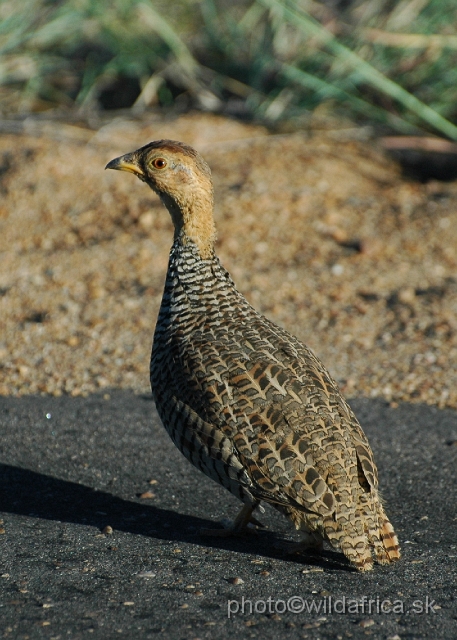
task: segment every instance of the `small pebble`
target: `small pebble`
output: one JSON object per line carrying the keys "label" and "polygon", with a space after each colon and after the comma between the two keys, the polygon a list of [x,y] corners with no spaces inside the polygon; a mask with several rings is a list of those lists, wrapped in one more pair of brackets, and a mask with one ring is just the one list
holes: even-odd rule
{"label": "small pebble", "polygon": [[145,570],[147,571],[142,571],[137,574],[136,573],[137,577],[146,578],[152,578],[156,577],[156,573],[150,570]]}
{"label": "small pebble", "polygon": [[415,292],[414,288],[410,287],[406,287],[404,288],[399,290],[398,294],[398,298],[401,302],[406,304],[410,304],[414,303],[416,295]]}
{"label": "small pebble", "polygon": [[375,625],[375,621],[372,619],[366,619],[359,622],[359,626],[360,626],[363,628],[367,628],[372,626]]}
{"label": "small pebble", "polygon": [[122,603],[124,604],[122,605],[127,606],[134,606],[135,603],[132,601],[127,601]]}
{"label": "small pebble", "polygon": [[234,578],[230,578],[226,581],[230,584],[235,585],[239,585],[244,584],[244,580],[242,578],[238,577],[232,577]]}
{"label": "small pebble", "polygon": [[113,529],[109,524],[102,529],[102,533],[106,535],[112,535],[113,533]]}
{"label": "small pebble", "polygon": [[150,499],[155,498],[155,493],[154,493],[150,491],[146,491],[139,495],[139,498],[142,499]]}
{"label": "small pebble", "polygon": [[303,569],[301,572],[301,573],[306,574],[312,573],[323,572],[323,568],[319,568],[315,567],[317,568]]}

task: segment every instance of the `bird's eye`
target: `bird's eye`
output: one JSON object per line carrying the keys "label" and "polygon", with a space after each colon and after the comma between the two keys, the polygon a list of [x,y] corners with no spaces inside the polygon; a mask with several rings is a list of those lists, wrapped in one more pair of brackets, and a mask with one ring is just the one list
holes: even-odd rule
{"label": "bird's eye", "polygon": [[160,158],[155,158],[151,163],[154,168],[159,169],[163,169],[167,166],[167,162],[164,158],[158,157]]}

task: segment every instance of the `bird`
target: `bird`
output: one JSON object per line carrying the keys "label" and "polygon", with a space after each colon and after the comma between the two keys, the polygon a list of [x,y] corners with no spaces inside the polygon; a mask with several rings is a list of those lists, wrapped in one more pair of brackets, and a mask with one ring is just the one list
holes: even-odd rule
{"label": "bird", "polygon": [[288,518],[302,534],[302,548],[321,552],[324,541],[343,553],[352,567],[360,571],[373,570],[374,561],[384,566],[400,559],[398,539],[386,514],[379,491],[377,470],[369,443],[357,419],[331,376],[312,350],[292,335],[255,310],[237,288],[215,253],[216,230],[213,214],[213,186],[210,167],[198,152],[183,142],[159,139],[111,161],[105,167],[133,173],[159,196],[172,218],[174,233],[161,305],[155,329],[150,365],[150,378],[153,398],[160,418],[175,445],[194,466],[235,495],[243,504],[230,529],[231,534],[245,531],[256,521],[253,514],[262,502],[270,504]]}

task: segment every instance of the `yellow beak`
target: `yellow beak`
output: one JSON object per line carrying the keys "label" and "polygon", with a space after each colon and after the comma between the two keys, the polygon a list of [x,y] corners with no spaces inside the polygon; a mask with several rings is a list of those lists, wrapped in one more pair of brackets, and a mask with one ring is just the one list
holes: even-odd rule
{"label": "yellow beak", "polygon": [[143,170],[139,167],[134,153],[129,153],[117,158],[116,158],[111,161],[106,165],[105,169],[109,169],[120,170],[130,172],[136,175],[141,178],[144,178],[144,174]]}

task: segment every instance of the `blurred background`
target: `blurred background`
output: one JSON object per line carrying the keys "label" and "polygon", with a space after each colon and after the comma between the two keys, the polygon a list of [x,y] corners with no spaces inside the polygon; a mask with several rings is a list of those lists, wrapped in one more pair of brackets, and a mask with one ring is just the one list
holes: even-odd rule
{"label": "blurred background", "polygon": [[259,310],[303,340],[318,354],[347,394],[384,398],[390,403],[413,401],[457,408],[457,2],[447,0],[0,0],[0,304],[3,325],[0,334],[0,394],[85,395],[121,387],[148,393],[149,352],[162,292],[172,234],[171,221],[155,195],[131,176],[103,171],[107,162],[154,139],[169,138],[189,143],[205,156],[213,171],[218,235],[217,252],[243,294]]}
{"label": "blurred background", "polygon": [[37,113],[75,113],[85,117],[97,110],[131,109],[137,113],[152,107],[182,110],[196,108],[261,121],[273,126],[304,127],[310,113],[323,108],[362,123],[374,124],[389,132],[414,133],[426,131],[457,139],[457,4],[452,0],[177,0],[33,0],[1,0],[0,5],[0,111],[6,117]]}

